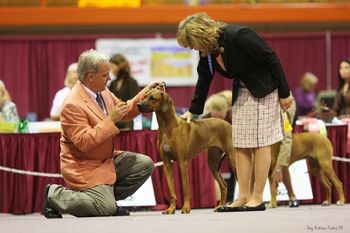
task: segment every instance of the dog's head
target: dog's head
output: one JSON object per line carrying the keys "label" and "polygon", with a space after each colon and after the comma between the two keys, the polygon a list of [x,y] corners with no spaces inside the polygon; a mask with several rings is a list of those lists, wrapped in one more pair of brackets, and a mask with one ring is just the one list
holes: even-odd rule
{"label": "dog's head", "polygon": [[144,113],[149,112],[157,111],[166,112],[167,110],[173,103],[169,95],[162,91],[155,88],[148,90],[144,98],[138,105],[138,107],[139,111]]}

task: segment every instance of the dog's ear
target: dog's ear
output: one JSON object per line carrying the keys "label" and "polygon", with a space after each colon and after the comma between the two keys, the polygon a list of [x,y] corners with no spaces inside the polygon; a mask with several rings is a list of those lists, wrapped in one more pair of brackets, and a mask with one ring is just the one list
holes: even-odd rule
{"label": "dog's ear", "polygon": [[166,112],[168,108],[169,108],[172,103],[171,99],[170,99],[169,95],[164,92],[161,93],[162,98],[161,105],[161,110],[162,112]]}

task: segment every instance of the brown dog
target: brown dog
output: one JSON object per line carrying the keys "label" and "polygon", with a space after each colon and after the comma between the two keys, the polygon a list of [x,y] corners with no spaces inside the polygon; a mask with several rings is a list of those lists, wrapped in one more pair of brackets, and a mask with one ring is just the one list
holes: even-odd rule
{"label": "brown dog", "polygon": [[[340,199],[337,201],[337,205],[343,205],[345,202],[345,198],[342,184],[334,172],[332,163],[333,151],[332,145],[327,137],[319,134],[306,132],[304,133],[294,134],[292,140],[292,147],[290,161],[289,165],[293,164],[297,160],[307,159],[309,167],[312,173],[321,183],[326,192],[326,200],[322,202],[322,205],[330,205],[331,199],[332,183],[337,190]],[[277,184],[271,176],[273,170],[275,166],[279,149],[279,143],[272,146],[272,155],[269,179],[270,185],[271,199],[268,205],[269,208],[273,208],[277,207],[277,202],[276,198],[277,192]],[[283,178],[283,182],[287,189],[289,197],[295,196],[291,183],[288,169],[284,169]]]}
{"label": "brown dog", "polygon": [[190,197],[189,188],[188,165],[188,161],[196,156],[203,150],[208,149],[208,155],[213,154],[208,157],[208,164],[211,171],[220,188],[221,194],[220,204],[216,208],[223,206],[226,202],[227,186],[219,171],[219,167],[222,157],[222,153],[210,153],[210,150],[220,150],[226,154],[230,162],[230,166],[235,167],[235,151],[232,144],[232,128],[230,124],[221,119],[213,118],[197,120],[193,120],[191,123],[187,123],[186,120],[177,116],[171,97],[164,92],[156,89],[152,89],[147,92],[143,101],[138,105],[140,112],[156,112],[157,119],[159,127],[158,131],[157,146],[160,156],[164,163],[163,167],[167,182],[170,195],[170,205],[162,214],[174,214],[176,207],[176,195],[174,185],[174,181],[173,168],[171,164],[171,160],[178,162],[180,168],[182,180],[184,196],[184,203],[180,213],[190,213]]}

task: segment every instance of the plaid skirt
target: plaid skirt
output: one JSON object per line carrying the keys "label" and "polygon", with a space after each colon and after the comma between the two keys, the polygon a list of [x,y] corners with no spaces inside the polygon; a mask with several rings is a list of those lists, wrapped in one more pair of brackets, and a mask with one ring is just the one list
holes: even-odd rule
{"label": "plaid skirt", "polygon": [[232,107],[232,134],[233,146],[239,148],[256,148],[271,145],[282,140],[284,136],[283,133],[281,112],[278,94],[277,90],[262,98],[257,98],[253,97],[247,88],[240,88],[237,99]]}

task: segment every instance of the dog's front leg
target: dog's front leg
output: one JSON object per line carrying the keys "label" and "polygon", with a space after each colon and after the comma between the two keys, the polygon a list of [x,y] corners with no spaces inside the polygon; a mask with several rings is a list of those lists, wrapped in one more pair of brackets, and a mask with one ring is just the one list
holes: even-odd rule
{"label": "dog's front leg", "polygon": [[181,175],[183,187],[184,203],[182,208],[181,211],[182,214],[186,214],[190,213],[191,206],[190,205],[190,191],[189,186],[188,167],[188,161],[186,160],[182,161],[179,161],[180,171],[181,169]]}
{"label": "dog's front leg", "polygon": [[271,197],[270,201],[267,207],[270,208],[276,208],[277,206],[277,185],[278,185],[276,181],[273,179],[271,175],[267,178],[269,178],[270,191]]}
{"label": "dog's front leg", "polygon": [[296,196],[293,189],[292,185],[291,178],[288,167],[286,167],[282,169],[283,174],[282,179],[283,183],[285,186],[287,190],[289,198],[289,200],[295,200],[296,198]]}
{"label": "dog's front leg", "polygon": [[163,170],[165,174],[168,187],[170,195],[170,203],[168,209],[165,210],[161,213],[166,214],[175,214],[176,206],[176,195],[175,188],[173,171],[173,167],[169,158],[165,156],[163,158],[163,164],[164,162],[163,169]]}

